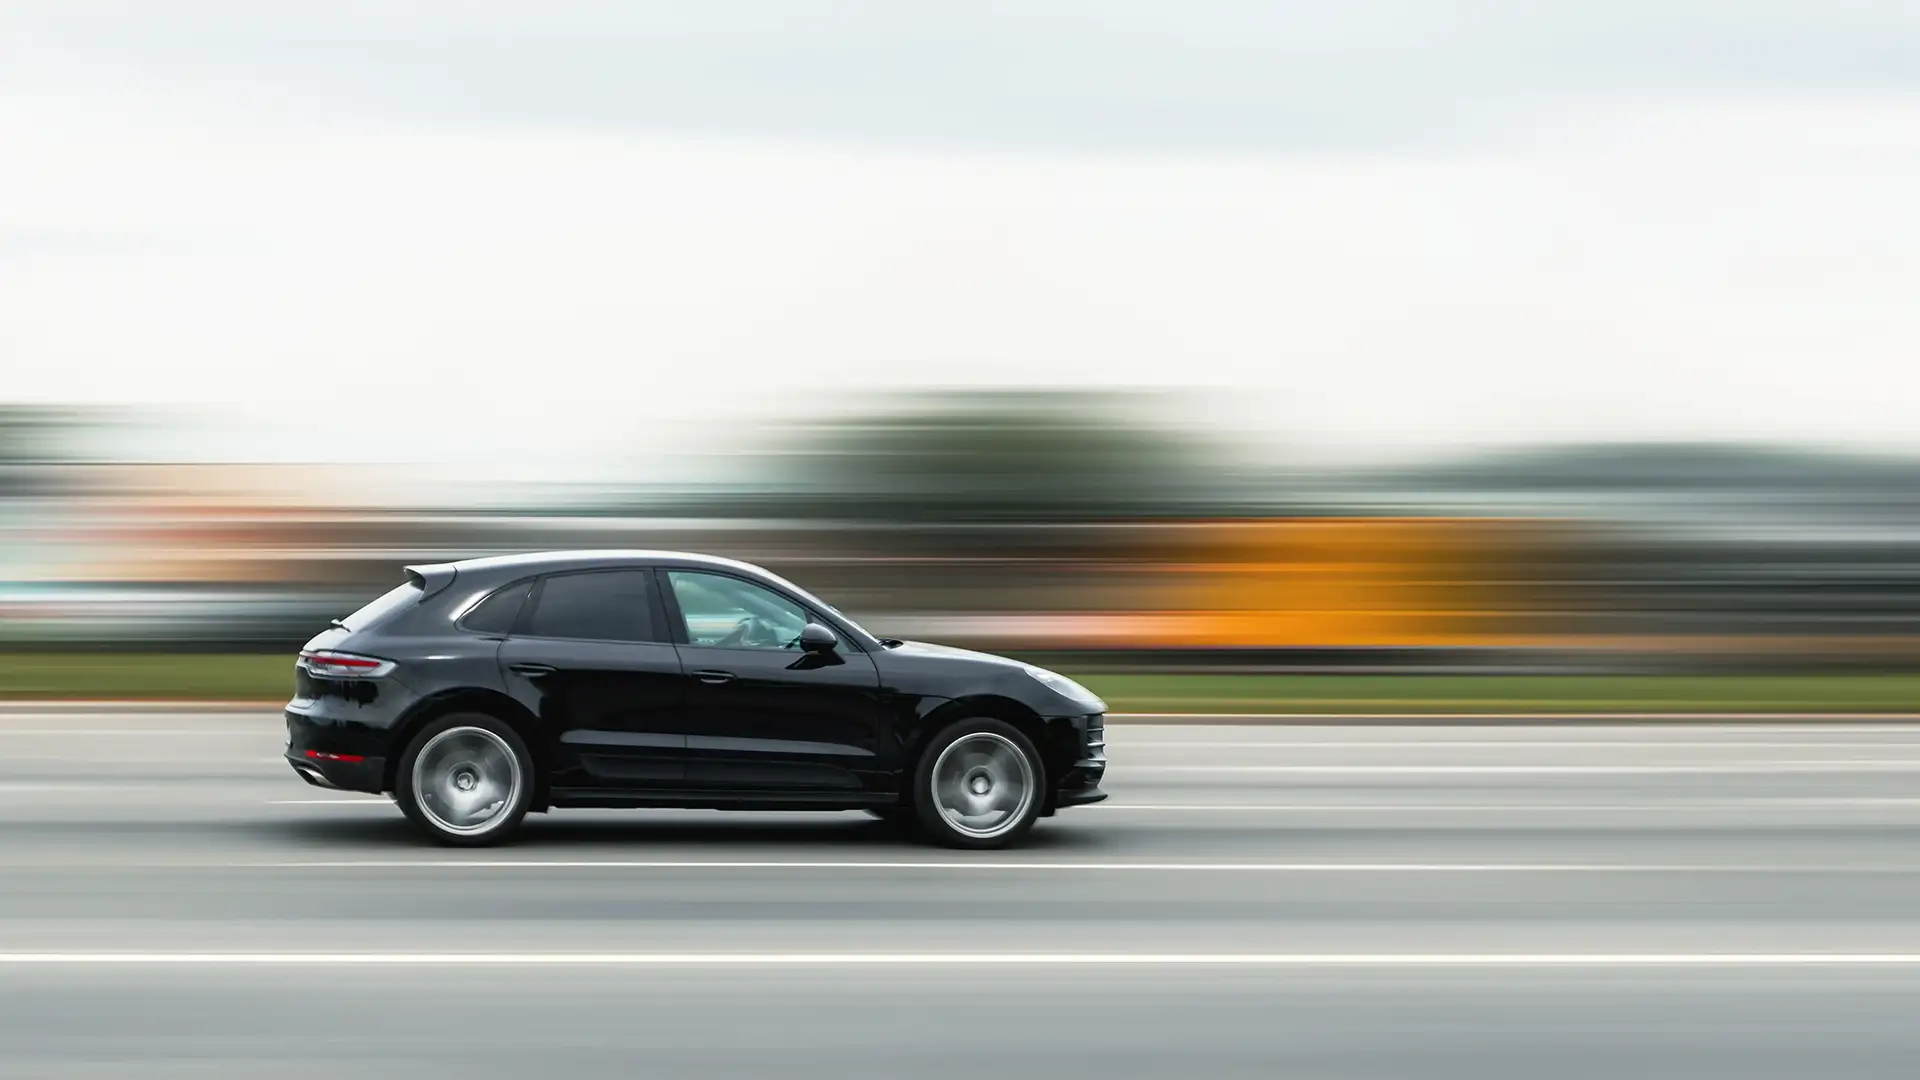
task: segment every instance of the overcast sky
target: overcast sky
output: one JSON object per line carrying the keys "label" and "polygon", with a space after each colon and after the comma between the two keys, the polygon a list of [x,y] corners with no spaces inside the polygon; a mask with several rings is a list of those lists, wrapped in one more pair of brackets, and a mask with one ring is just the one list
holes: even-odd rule
{"label": "overcast sky", "polygon": [[1920,449],[1920,4],[1665,0],[1230,2],[502,3],[0,1],[0,393],[15,400],[217,404],[251,423],[216,452],[265,457],[439,456],[563,463],[617,442],[727,445],[766,411],[851,388],[1075,384],[1212,388],[1220,422],[1259,429],[1286,453],[1362,456],[1581,438],[1746,438]]}

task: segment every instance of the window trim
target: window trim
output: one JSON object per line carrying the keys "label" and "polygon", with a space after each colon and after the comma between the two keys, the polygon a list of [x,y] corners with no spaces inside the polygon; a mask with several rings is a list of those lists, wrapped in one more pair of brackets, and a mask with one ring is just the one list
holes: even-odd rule
{"label": "window trim", "polygon": [[672,625],[663,608],[658,577],[649,577],[649,615],[657,629],[666,630],[660,636],[666,640],[642,641],[620,638],[582,637],[531,633],[532,619],[544,597],[545,586],[550,579],[608,573],[637,573],[644,576],[652,574],[652,567],[628,565],[596,567],[559,571],[538,575],[508,637],[548,641],[572,641],[619,645],[648,646],[672,645]]}
{"label": "window trim", "polygon": [[666,608],[668,635],[676,646],[691,648],[721,649],[759,654],[776,653],[797,653],[802,650],[774,649],[744,646],[698,645],[691,642],[684,616],[674,592],[670,574],[675,571],[733,579],[760,588],[798,607],[805,615],[807,621],[832,628],[840,641],[854,653],[864,655],[867,651],[854,635],[836,621],[819,612],[811,605],[773,585],[745,574],[722,569],[694,566],[663,566],[653,567],[656,578],[655,596]]}

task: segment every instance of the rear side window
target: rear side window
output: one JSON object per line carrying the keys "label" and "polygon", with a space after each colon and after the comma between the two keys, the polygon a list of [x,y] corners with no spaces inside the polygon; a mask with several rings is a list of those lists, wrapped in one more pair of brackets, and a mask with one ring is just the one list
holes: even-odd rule
{"label": "rear side window", "polygon": [[468,631],[486,634],[508,634],[514,626],[531,586],[531,581],[521,581],[497,590],[474,606],[460,621],[460,626]]}
{"label": "rear side window", "polygon": [[631,642],[666,642],[666,638],[655,623],[651,573],[644,569],[589,572],[546,577],[526,632],[533,636]]}
{"label": "rear side window", "polygon": [[368,603],[341,621],[348,630],[356,632],[366,630],[418,601],[424,593],[422,584],[410,580]]}

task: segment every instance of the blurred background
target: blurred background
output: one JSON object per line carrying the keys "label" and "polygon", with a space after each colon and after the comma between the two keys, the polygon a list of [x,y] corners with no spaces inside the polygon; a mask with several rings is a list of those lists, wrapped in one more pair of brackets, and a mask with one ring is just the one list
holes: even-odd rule
{"label": "blurred background", "polygon": [[0,694],[17,697],[282,697],[299,644],[419,563],[539,548],[687,548],[759,562],[814,589],[878,632],[1012,652],[1083,674],[1120,708],[1912,708],[1920,689],[1920,307],[1920,62],[1910,5],[1662,4],[1181,4],[830,5],[173,3],[0,4]]}

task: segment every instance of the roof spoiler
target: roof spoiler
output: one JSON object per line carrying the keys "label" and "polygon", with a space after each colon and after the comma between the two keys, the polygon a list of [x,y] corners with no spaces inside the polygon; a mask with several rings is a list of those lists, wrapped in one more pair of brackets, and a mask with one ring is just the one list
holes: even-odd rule
{"label": "roof spoiler", "polygon": [[406,566],[404,569],[410,581],[422,589],[422,599],[429,597],[448,587],[453,581],[457,572],[455,565],[448,563]]}

